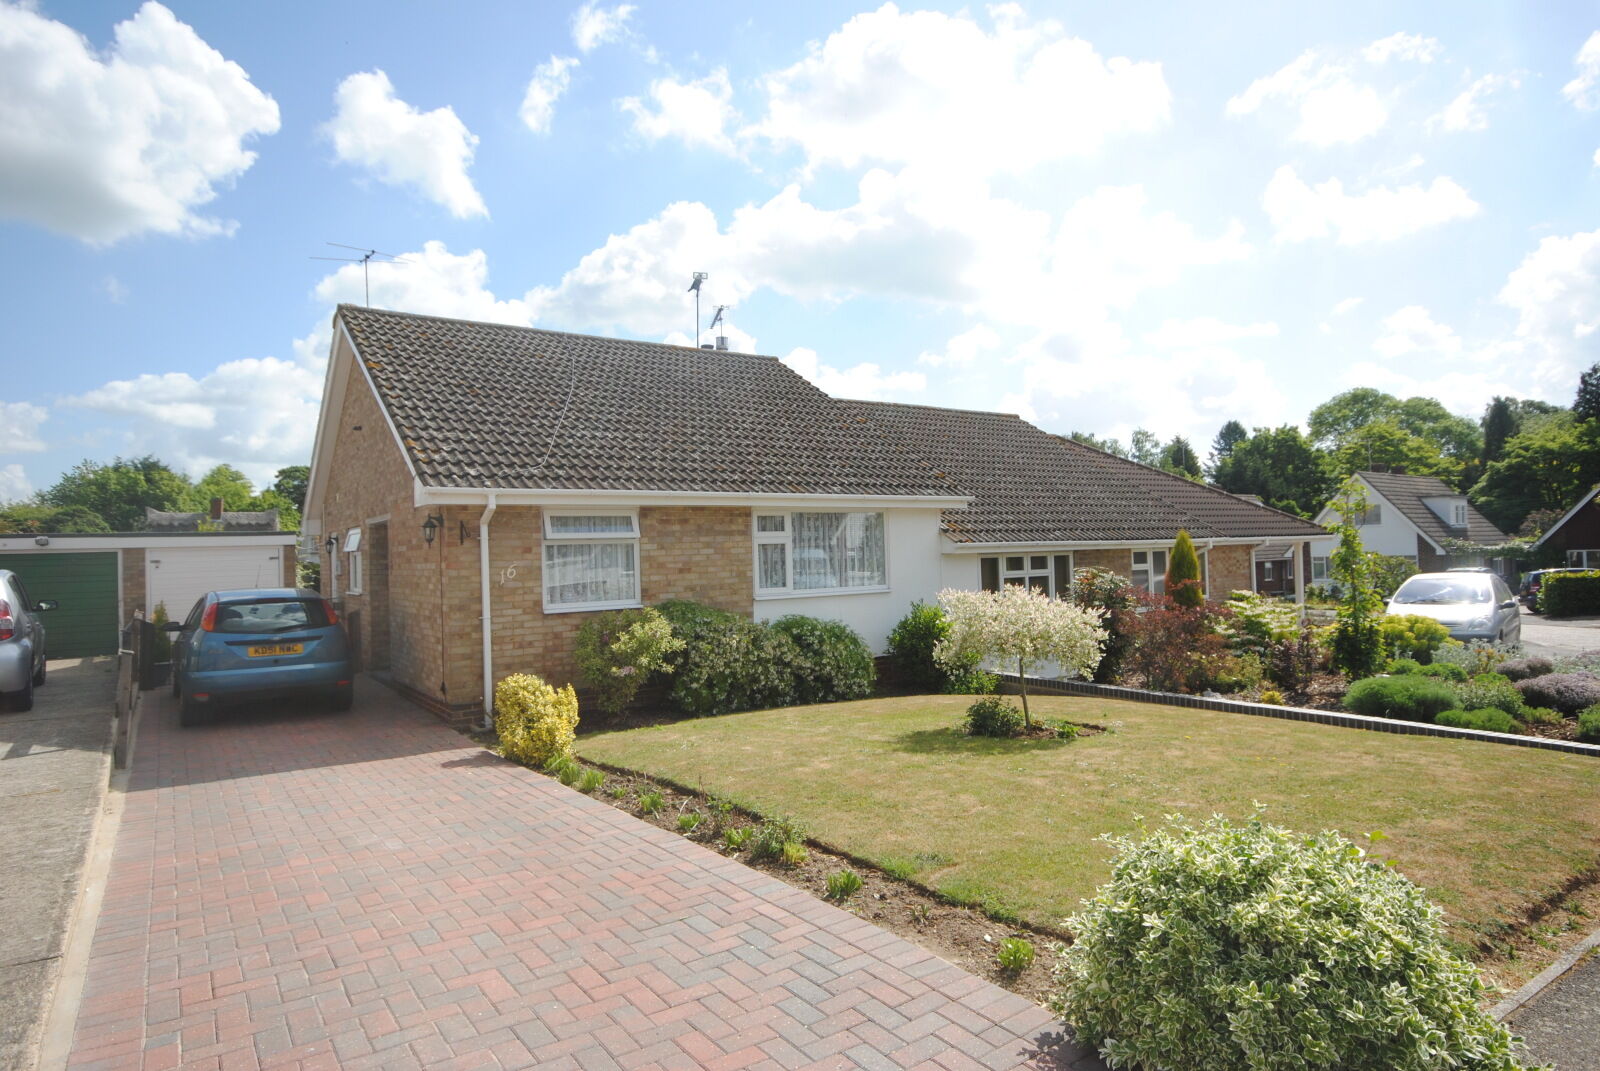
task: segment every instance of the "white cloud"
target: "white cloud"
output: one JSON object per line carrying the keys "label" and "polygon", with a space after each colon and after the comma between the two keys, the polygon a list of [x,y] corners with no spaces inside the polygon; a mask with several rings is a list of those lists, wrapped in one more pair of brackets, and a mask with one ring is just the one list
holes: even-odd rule
{"label": "white cloud", "polygon": [[1533,365],[1535,374],[1549,396],[1567,394],[1577,373],[1600,359],[1600,229],[1563,236],[1545,237],[1509,276],[1497,300],[1518,312],[1516,339]]}
{"label": "white cloud", "polygon": [[1488,74],[1477,79],[1457,96],[1442,110],[1427,121],[1430,128],[1436,127],[1451,132],[1484,130],[1488,127],[1487,98],[1500,91],[1517,88],[1521,82],[1514,76]]}
{"label": "white cloud", "polygon": [[1159,329],[1144,334],[1144,341],[1154,347],[1166,350],[1185,350],[1216,346],[1245,339],[1275,337],[1279,334],[1278,325],[1272,321],[1247,324],[1231,324],[1214,317],[1199,317],[1184,321],[1168,320]]}
{"label": "white cloud", "polygon": [[[459,255],[451,254],[441,241],[429,241],[419,250],[404,254],[403,263],[372,262],[369,267],[373,306],[423,314],[522,325],[529,325],[534,318],[527,302],[519,299],[500,300],[487,288],[488,260],[482,249]],[[364,304],[363,266],[350,263],[324,278],[314,290],[316,298],[330,305],[341,303]]]}
{"label": "white cloud", "polygon": [[1399,32],[1373,42],[1363,49],[1364,58],[1373,63],[1380,64],[1392,59],[1410,60],[1429,64],[1443,49],[1438,39],[1403,32]]}
{"label": "white cloud", "polygon": [[1419,352],[1446,355],[1460,354],[1463,342],[1449,326],[1435,322],[1427,308],[1413,304],[1402,308],[1382,320],[1382,332],[1373,344],[1373,348],[1385,357],[1393,358]]}
{"label": "white cloud", "polygon": [[33,487],[21,464],[11,463],[0,467],[0,504],[25,500],[33,495]]}
{"label": "white cloud", "polygon": [[1563,87],[1563,94],[1575,106],[1583,110],[1594,110],[1600,107],[1600,31],[1595,31],[1586,41],[1574,59],[1578,74]]}
{"label": "white cloud", "polygon": [[781,359],[782,363],[813,383],[824,392],[835,397],[872,400],[883,400],[893,395],[916,394],[926,390],[926,377],[920,372],[884,372],[876,363],[862,362],[843,370],[822,363],[814,350],[802,347],[793,350]]}
{"label": "white cloud", "polygon": [[632,4],[621,4],[608,8],[601,7],[593,0],[588,0],[572,17],[571,25],[573,41],[581,52],[587,53],[599,46],[617,40],[627,32],[627,22],[636,9]]}
{"label": "white cloud", "polygon": [[236,224],[200,215],[196,211],[253,164],[256,154],[243,148],[247,140],[279,130],[279,108],[236,63],[227,60],[158,2],[148,2],[114,30],[114,44],[100,56],[80,34],[24,5],[0,4],[0,201],[0,214],[26,220],[92,243],[107,244],[143,232],[205,236],[231,233]]}
{"label": "white cloud", "polygon": [[1361,193],[1346,193],[1340,179],[1332,178],[1313,187],[1301,180],[1292,166],[1279,167],[1263,193],[1262,204],[1274,226],[1276,241],[1289,242],[1336,235],[1340,245],[1397,239],[1432,226],[1475,216],[1480,207],[1459,184],[1447,177],[1436,177],[1429,186],[1374,187]]}
{"label": "white cloud", "polygon": [[1344,315],[1352,311],[1360,305],[1365,300],[1361,297],[1352,297],[1341,300],[1332,308],[1331,315],[1338,316]]}
{"label": "white cloud", "polygon": [[365,168],[386,184],[414,188],[458,218],[488,215],[488,210],[468,174],[478,140],[448,105],[424,113],[397,97],[384,70],[351,74],[336,88],[336,115],[323,127],[341,161]]}
{"label": "white cloud", "polygon": [[933,164],[972,173],[1024,170],[1042,161],[1095,153],[1106,139],[1122,133],[1153,130],[1168,121],[1171,96],[1159,63],[1102,57],[1089,42],[1067,36],[1055,21],[1029,22],[1013,4],[991,8],[992,32],[966,16],[924,11],[903,13],[891,2],[873,12],[857,14],[795,65],[766,76],[767,111],[745,134],[800,149],[810,169],[832,163],[852,168],[867,162]]}
{"label": "white cloud", "polygon": [[628,97],[619,101],[620,109],[633,116],[635,131],[653,142],[670,137],[683,141],[686,145],[731,154],[737,152],[726,130],[737,117],[731,104],[732,88],[725,70],[719,69],[702,79],[686,82],[665,78],[654,80],[649,89],[650,104],[637,97]]}
{"label": "white cloud", "polygon": [[122,283],[116,275],[107,275],[102,281],[102,287],[108,299],[115,304],[124,304],[130,292],[126,285]]}
{"label": "white cloud", "polygon": [[1000,347],[1002,340],[998,333],[986,324],[978,324],[953,337],[946,343],[943,353],[923,352],[917,358],[918,363],[934,367],[945,367],[961,369],[974,367],[984,355],[991,354]]}
{"label": "white cloud", "polygon": [[1352,81],[1345,66],[1322,62],[1315,51],[1307,51],[1277,72],[1256,80],[1244,92],[1228,100],[1225,112],[1232,117],[1255,113],[1271,101],[1280,100],[1297,108],[1299,121],[1293,135],[1295,139],[1321,147],[1358,141],[1380,130],[1388,120],[1388,109],[1379,93],[1370,86]]}
{"label": "white cloud", "polygon": [[570,85],[571,71],[580,64],[577,58],[552,55],[549,60],[537,67],[527,86],[520,108],[520,116],[525,125],[536,134],[550,131],[556,102],[564,95]]}
{"label": "white cloud", "polygon": [[46,446],[39,436],[39,427],[48,417],[48,410],[40,406],[24,402],[0,402],[0,455],[16,453],[42,451]]}

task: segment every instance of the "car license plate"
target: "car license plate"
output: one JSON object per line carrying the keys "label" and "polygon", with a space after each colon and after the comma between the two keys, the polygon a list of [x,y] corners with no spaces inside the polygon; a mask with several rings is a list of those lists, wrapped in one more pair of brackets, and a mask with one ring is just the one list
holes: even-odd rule
{"label": "car license plate", "polygon": [[253,658],[260,657],[269,657],[302,654],[304,645],[300,643],[286,643],[282,644],[252,645],[248,649],[248,656]]}

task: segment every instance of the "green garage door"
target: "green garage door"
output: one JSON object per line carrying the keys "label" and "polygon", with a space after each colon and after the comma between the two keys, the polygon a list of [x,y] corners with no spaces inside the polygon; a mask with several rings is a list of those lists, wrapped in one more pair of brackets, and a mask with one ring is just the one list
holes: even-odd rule
{"label": "green garage door", "polygon": [[0,569],[12,570],[21,578],[32,600],[56,600],[59,608],[43,615],[47,634],[46,647],[49,658],[79,657],[117,653],[119,644],[117,551],[73,553],[0,553]]}

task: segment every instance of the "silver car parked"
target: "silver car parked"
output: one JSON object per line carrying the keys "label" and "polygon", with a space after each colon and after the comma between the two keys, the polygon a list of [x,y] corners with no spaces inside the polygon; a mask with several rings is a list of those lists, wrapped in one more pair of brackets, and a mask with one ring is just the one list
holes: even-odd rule
{"label": "silver car parked", "polygon": [[1504,580],[1493,573],[1463,572],[1420,573],[1407,579],[1390,599],[1387,608],[1389,614],[1427,616],[1448,627],[1452,638],[1466,642],[1475,641],[1520,644],[1521,629],[1520,606]]}
{"label": "silver car parked", "polygon": [[24,711],[32,709],[34,687],[44,685],[46,678],[46,656],[45,629],[39,615],[56,607],[53,601],[34,602],[30,599],[20,577],[10,570],[0,570],[0,698],[10,709]]}

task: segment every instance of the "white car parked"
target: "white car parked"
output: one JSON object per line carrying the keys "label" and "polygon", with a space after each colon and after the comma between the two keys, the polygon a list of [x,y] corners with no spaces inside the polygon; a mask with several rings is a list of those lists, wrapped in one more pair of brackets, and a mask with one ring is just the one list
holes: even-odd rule
{"label": "white car parked", "polygon": [[1519,603],[1503,579],[1491,573],[1459,571],[1417,574],[1406,580],[1390,599],[1387,608],[1389,614],[1427,616],[1448,627],[1452,637],[1462,641],[1520,643],[1521,623]]}

